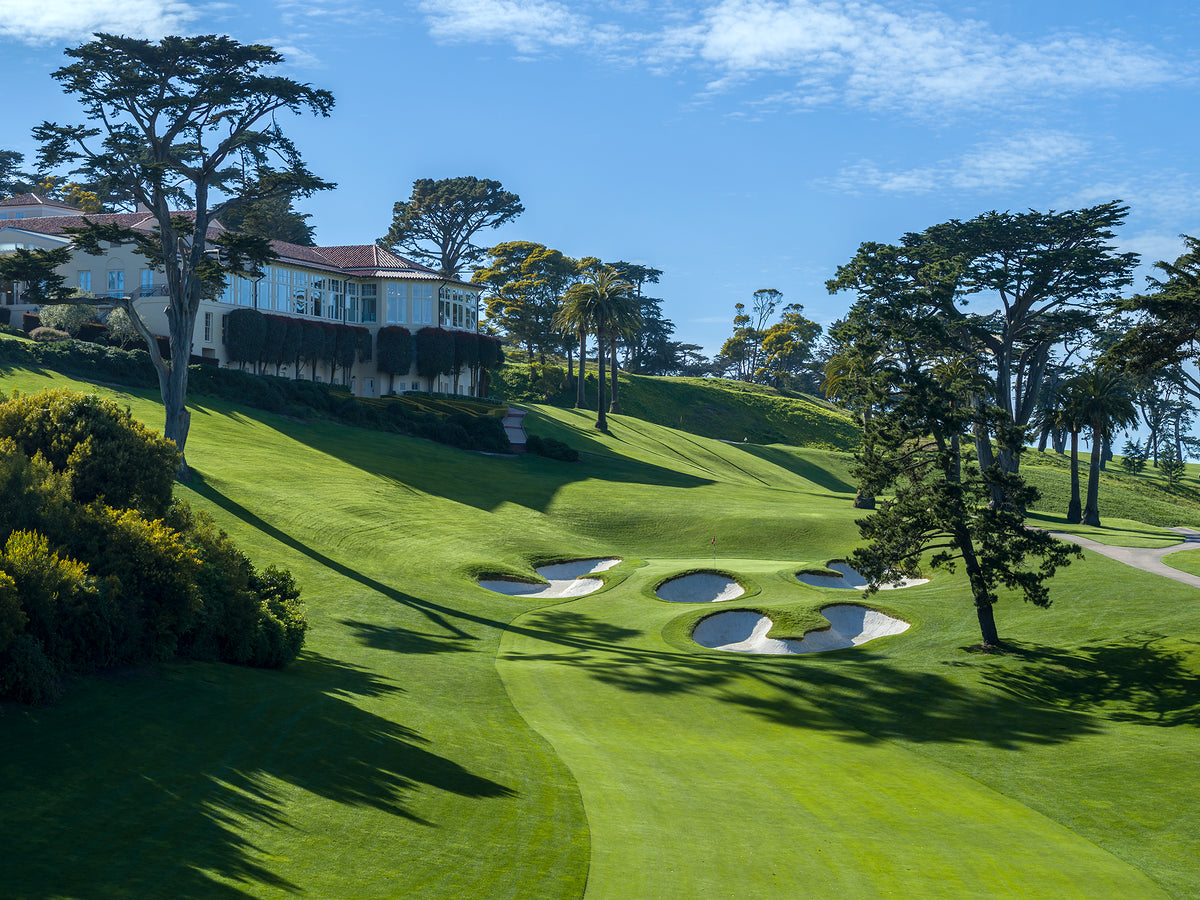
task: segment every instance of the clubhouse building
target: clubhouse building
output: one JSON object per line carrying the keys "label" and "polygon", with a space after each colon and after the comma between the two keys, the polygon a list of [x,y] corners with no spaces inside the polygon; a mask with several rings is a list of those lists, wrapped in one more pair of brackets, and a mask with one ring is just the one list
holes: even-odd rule
{"label": "clubhouse building", "polygon": [[[380,328],[399,326],[415,335],[425,328],[455,332],[478,332],[480,286],[440,276],[438,272],[375,245],[310,247],[272,241],[277,257],[259,273],[227,276],[227,286],[219,298],[202,300],[191,347],[192,360],[221,366],[244,365],[230,358],[224,340],[229,314],[240,308],[254,308],[265,315],[366,330],[375,346]],[[126,244],[97,257],[78,251],[60,270],[65,284],[97,299],[98,317],[108,314],[102,298],[134,295],[136,310],[154,335],[167,335],[167,320],[163,304],[167,286],[162,271],[147,268],[147,261]],[[479,390],[475,371],[469,368],[431,378],[419,378],[415,359],[408,373],[382,374],[373,358],[344,368],[330,361],[283,364],[280,375],[345,384],[357,396],[375,397],[391,391],[416,390],[473,395]],[[0,200],[0,253],[72,246],[66,229],[80,224],[81,210],[31,194]],[[157,226],[152,213],[88,214],[88,220],[150,231]],[[13,325],[20,325],[23,313],[36,313],[39,307],[22,301],[20,284],[7,287],[0,300]]]}

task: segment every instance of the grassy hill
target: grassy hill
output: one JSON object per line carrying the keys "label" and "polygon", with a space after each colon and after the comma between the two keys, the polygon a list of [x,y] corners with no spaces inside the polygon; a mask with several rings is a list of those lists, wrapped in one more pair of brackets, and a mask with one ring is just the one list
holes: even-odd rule
{"label": "grassy hill", "polygon": [[[78,681],[54,708],[0,706],[0,883],[10,897],[797,897],[1188,897],[1200,894],[1200,801],[1193,784],[1200,710],[1200,598],[1193,589],[1091,555],[1056,578],[1048,612],[1003,598],[996,619],[1015,652],[991,657],[967,652],[979,638],[962,575],[941,574],[926,585],[879,596],[871,603],[912,623],[910,631],[854,650],[787,659],[706,651],[688,640],[689,626],[713,608],[658,601],[653,588],[677,573],[710,567],[737,577],[748,594],[722,605],[777,613],[783,637],[845,594],[801,585],[793,574],[845,554],[858,540],[846,455],[818,448],[728,443],[623,415],[602,436],[587,413],[533,405],[528,428],[582,450],[579,463],[478,455],[424,441],[323,422],[304,423],[207,399],[194,405],[189,457],[199,476],[177,493],[212,513],[258,564],[288,565],[304,587],[312,629],[302,659],[283,672],[172,662]],[[503,596],[477,586],[479,574],[531,577],[537,563],[597,556],[621,557],[596,594],[560,601]],[[98,388],[156,428],[162,416],[152,392]],[[0,369],[0,390],[76,383],[55,373]],[[1063,475],[1052,459],[1039,476],[1060,490]],[[1137,535],[1163,541],[1162,529],[1137,525]]]}
{"label": "grassy hill", "polygon": [[[621,372],[618,379],[622,412],[658,425],[720,440],[768,444],[777,443],[849,451],[861,441],[859,426],[841,410],[819,398],[729,379],[639,376]],[[508,362],[493,384],[498,395],[513,402],[546,402],[566,409],[574,405],[575,394],[561,369],[554,369],[555,375],[534,384],[526,362]],[[589,408],[596,409],[595,371],[589,371],[587,381]]]}

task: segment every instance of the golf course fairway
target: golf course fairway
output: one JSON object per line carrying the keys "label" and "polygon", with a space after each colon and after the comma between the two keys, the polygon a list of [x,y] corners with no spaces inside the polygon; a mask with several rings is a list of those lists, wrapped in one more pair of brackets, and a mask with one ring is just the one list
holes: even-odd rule
{"label": "golf course fairway", "polygon": [[[796,576],[847,556],[859,542],[847,452],[725,443],[618,415],[601,435],[586,412],[532,406],[525,428],[580,450],[579,462],[475,454],[396,435],[269,414],[196,397],[187,456],[197,475],[175,494],[211,514],[256,564],[288,566],[302,587],[311,626],[301,658],[281,672],[177,661],[77,678],[55,706],[0,705],[0,893],[13,898],[179,897],[793,898],[900,897],[1140,898],[1200,896],[1200,591],[1090,553],[1054,577],[1048,611],[1003,593],[995,614],[1009,652],[984,655],[963,574],[935,571],[928,583],[871,596],[802,584]],[[728,608],[770,615],[779,639],[826,627],[822,607],[862,602],[912,626],[859,647],[790,657],[708,651],[689,638],[696,621]],[[574,560],[618,559],[585,597],[518,597],[484,589],[481,579],[538,581],[536,568]],[[109,395],[155,429],[163,423],[153,392],[97,386],[44,371],[0,367],[0,388],[30,392],[57,385]],[[745,593],[716,603],[667,602],[655,590],[671,579],[705,571],[730,576]],[[1171,532],[1125,518],[1111,539],[1170,543]],[[1037,476],[1053,488],[1065,470],[1047,465]]]}

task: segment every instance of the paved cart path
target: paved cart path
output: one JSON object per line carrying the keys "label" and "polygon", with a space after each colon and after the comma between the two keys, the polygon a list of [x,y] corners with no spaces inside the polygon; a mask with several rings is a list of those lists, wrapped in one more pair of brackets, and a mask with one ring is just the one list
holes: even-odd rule
{"label": "paved cart path", "polygon": [[1200,588],[1200,577],[1176,569],[1164,563],[1162,559],[1167,555],[1185,550],[1200,548],[1200,531],[1184,527],[1170,529],[1183,536],[1183,542],[1163,548],[1136,548],[1105,545],[1084,537],[1057,532],[1051,533],[1057,538],[1077,544],[1087,549],[1142,570],[1160,575],[1196,587]]}

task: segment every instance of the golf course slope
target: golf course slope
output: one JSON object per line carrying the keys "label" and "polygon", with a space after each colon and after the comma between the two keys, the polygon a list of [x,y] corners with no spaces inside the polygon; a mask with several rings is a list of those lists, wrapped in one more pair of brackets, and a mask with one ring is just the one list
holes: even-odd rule
{"label": "golf course slope", "polygon": [[[526,429],[579,449],[580,462],[478,455],[424,441],[196,401],[187,456],[197,473],[176,495],[211,514],[258,566],[287,565],[303,588],[311,627],[301,659],[282,672],[174,661],[77,679],[54,707],[0,706],[0,885],[8,898],[200,897],[773,898],[917,897],[1136,898],[1200,896],[1200,791],[1195,791],[1200,725],[1200,591],[1091,554],[1055,577],[1049,611],[1002,595],[995,617],[1012,652],[983,656],[963,575],[938,573],[927,583],[873,597],[868,604],[911,625],[906,632],[836,652],[772,657],[708,650],[692,641],[692,628],[723,604],[662,602],[654,588],[689,572],[721,572],[743,588],[736,607],[771,616],[771,637],[789,641],[826,626],[822,608],[859,599],[848,591],[802,584],[794,576],[850,554],[858,541],[848,456],[836,451],[722,442],[617,415],[601,435],[586,412],[532,407]],[[585,597],[531,597],[486,590],[479,579],[538,583],[542,566],[617,558]],[[110,395],[154,428],[163,423],[153,394],[86,385],[52,373],[0,367],[2,390],[71,386]],[[1169,540],[1158,527],[1137,526],[1139,539]]]}

